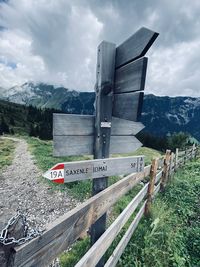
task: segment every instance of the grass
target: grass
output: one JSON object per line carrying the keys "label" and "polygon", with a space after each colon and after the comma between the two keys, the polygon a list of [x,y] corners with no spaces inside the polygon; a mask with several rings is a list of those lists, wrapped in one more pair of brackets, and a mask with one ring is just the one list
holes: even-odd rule
{"label": "grass", "polygon": [[[52,141],[43,141],[37,138],[30,137],[26,137],[31,152],[34,156],[36,162],[39,168],[45,172],[56,164],[60,162],[66,162],[91,159],[91,156],[84,156],[58,157],[60,158],[53,157],[52,145]],[[71,194],[79,200],[82,201],[90,196],[91,196],[92,184],[91,180],[81,181],[65,184],[56,184],[45,179],[41,178],[43,182],[48,182],[51,187],[56,190],[69,190]],[[149,163],[154,156],[159,157],[160,153],[152,149],[146,148],[141,148],[136,152],[129,155],[145,155],[146,164],[150,164]],[[109,177],[109,185],[119,180],[119,177],[115,176]],[[121,156],[120,154],[115,156]]]}
{"label": "grass", "polygon": [[11,140],[7,139],[0,138],[0,170],[4,167],[10,165],[12,162],[13,158],[13,154],[15,147],[15,142]]}
{"label": "grass", "polygon": [[[117,265],[119,267],[176,267],[195,267],[200,266],[200,225],[199,210],[200,206],[199,202],[200,182],[200,160],[196,160],[186,164],[186,166],[175,174],[172,180],[168,185],[164,194],[159,194],[152,206],[150,216],[141,220],[134,234]],[[73,267],[77,262],[85,253],[89,246],[89,239],[87,238],[74,244],[70,252],[61,254],[61,267]],[[122,200],[115,205],[115,215],[119,214],[140,188],[136,188]],[[112,244],[106,255],[107,259],[109,257],[130,223],[129,221]],[[81,254],[78,253],[81,248]]]}
{"label": "grass", "polygon": [[176,174],[163,195],[160,194],[153,205],[150,218],[142,220],[124,253],[117,267],[125,266],[146,267],[166,267],[170,266],[185,267],[195,267],[200,266],[200,233],[199,202],[200,180],[200,159],[186,164],[186,166]]}

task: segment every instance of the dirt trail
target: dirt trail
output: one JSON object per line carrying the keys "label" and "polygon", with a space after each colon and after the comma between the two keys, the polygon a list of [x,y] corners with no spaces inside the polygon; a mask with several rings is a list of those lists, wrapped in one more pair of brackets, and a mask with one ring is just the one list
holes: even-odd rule
{"label": "dirt trail", "polygon": [[11,165],[1,171],[0,176],[0,230],[10,216],[15,215],[17,210],[20,210],[26,214],[32,225],[44,229],[46,224],[54,220],[71,209],[77,204],[75,200],[70,197],[67,192],[54,191],[40,179],[42,173],[35,164],[33,158],[28,150],[28,146],[25,140],[13,138],[9,138],[17,142],[13,161]]}

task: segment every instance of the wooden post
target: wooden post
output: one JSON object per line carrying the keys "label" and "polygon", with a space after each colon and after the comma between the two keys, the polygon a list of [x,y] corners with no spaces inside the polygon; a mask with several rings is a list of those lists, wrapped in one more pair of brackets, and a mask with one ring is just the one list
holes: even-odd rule
{"label": "wooden post", "polygon": [[180,149],[176,148],[175,157],[175,172],[177,170],[178,166],[178,156],[179,150]]}
{"label": "wooden post", "polygon": [[184,166],[186,164],[187,160],[187,148],[185,148],[185,152],[184,161]]}
{"label": "wooden post", "polygon": [[192,149],[192,159],[195,158],[195,144],[193,144]]}
{"label": "wooden post", "polygon": [[170,180],[172,175],[174,164],[174,154],[172,151],[170,158],[169,172],[169,178]]}
{"label": "wooden post", "polygon": [[[96,86],[95,121],[95,129],[94,152],[94,158],[99,159],[108,158],[109,156],[110,139],[111,131],[112,108],[113,94],[114,79],[115,61],[115,53],[116,49],[114,44],[103,41],[99,46],[98,49],[97,63]],[[106,229],[106,214],[105,214],[97,220],[91,227],[91,246],[96,242]],[[108,183],[108,178],[103,176],[102,178],[94,179],[93,182],[92,194],[95,195],[106,188]],[[104,266],[104,258],[102,258],[97,265],[99,267]]]}
{"label": "wooden post", "polygon": [[164,190],[168,177],[168,173],[169,165],[170,155],[171,151],[170,150],[166,150],[166,152],[164,162],[163,172],[161,180],[161,191],[165,191]]}
{"label": "wooden post", "polygon": [[154,189],[155,184],[155,180],[158,167],[158,159],[153,159],[152,161],[150,175],[150,179],[148,188],[147,197],[147,201],[145,207],[145,215],[148,215],[149,214],[152,201]]}

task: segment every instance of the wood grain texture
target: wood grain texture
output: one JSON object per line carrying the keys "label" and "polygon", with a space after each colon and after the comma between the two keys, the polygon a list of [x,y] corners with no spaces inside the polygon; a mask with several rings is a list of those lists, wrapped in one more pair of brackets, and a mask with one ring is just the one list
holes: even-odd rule
{"label": "wood grain texture", "polygon": [[160,181],[156,187],[155,185],[153,196],[154,199],[156,195],[159,191],[160,189],[161,183]]}
{"label": "wood grain texture", "polygon": [[128,63],[140,57],[144,56],[155,40],[158,36],[159,34],[146,28],[143,27],[140,29],[123,43],[117,47],[116,52],[116,68],[120,68],[119,67]]}
{"label": "wood grain texture", "polygon": [[161,179],[163,170],[162,170],[158,172],[155,179],[155,184],[157,184],[160,179]]}
{"label": "wood grain texture", "polygon": [[[62,156],[81,155],[92,155],[93,153],[93,136],[54,136],[54,156]],[[113,154],[126,153],[130,153],[136,150],[143,145],[133,136],[111,136],[110,147],[110,153]]]}
{"label": "wood grain texture", "polygon": [[23,245],[15,248],[16,253],[15,258],[15,266],[25,267],[35,266],[39,267],[46,266],[61,253],[65,250],[84,232],[115,203],[125,194],[130,190],[150,173],[150,166],[146,166],[143,173],[131,174],[107,188],[103,191],[89,199],[85,202],[61,217],[46,227],[46,231],[40,236]]}
{"label": "wood grain texture", "polygon": [[94,115],[84,115],[64,114],[59,114],[54,113],[53,116],[53,136],[58,135],[68,135],[77,136],[94,135],[94,129],[95,119]]}
{"label": "wood grain texture", "polygon": [[[84,135],[94,136],[95,119],[95,115],[85,115],[63,114],[58,114],[54,113],[53,116],[53,135],[56,136],[64,136],[62,135],[71,136],[86,136]],[[135,135],[144,128],[143,124],[139,122],[135,122],[121,119],[120,118],[112,117],[111,130],[111,135],[115,136],[118,135]]]}
{"label": "wood grain texture", "polygon": [[146,201],[145,201],[133,220],[125,234],[120,241],[110,257],[106,263],[104,267],[112,267],[116,266],[116,265],[125,249],[131,238],[141,219],[144,213]]}
{"label": "wood grain texture", "polygon": [[140,91],[144,90],[145,84],[146,73],[147,65],[147,58],[144,57],[128,64],[116,70],[115,75],[114,93],[124,93],[129,92]]}
{"label": "wood grain texture", "polygon": [[180,157],[186,154],[186,151],[179,151],[178,154],[179,158]]}
{"label": "wood grain texture", "polygon": [[130,93],[118,94],[114,94],[113,111],[113,116],[116,117],[132,121],[138,121],[139,118],[141,114],[141,110],[143,101],[143,92],[132,92]]}
{"label": "wood grain texture", "polygon": [[107,250],[124,225],[125,225],[128,220],[133,213],[141,202],[147,193],[148,186],[148,182],[142,189],[133,199],[123,211],[104,233],[88,251],[83,257],[75,266],[76,267],[84,267],[88,266],[93,267],[95,266]]}

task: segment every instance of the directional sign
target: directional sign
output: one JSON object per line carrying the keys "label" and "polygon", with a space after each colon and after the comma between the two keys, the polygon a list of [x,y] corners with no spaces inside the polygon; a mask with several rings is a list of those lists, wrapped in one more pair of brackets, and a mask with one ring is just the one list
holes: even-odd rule
{"label": "directional sign", "polygon": [[127,174],[135,172],[142,172],[144,169],[144,156],[131,156],[133,157],[113,158],[99,159],[93,160],[81,161],[73,162],[59,163],[46,172],[43,176],[44,177],[54,182],[59,183],[65,183],[80,180],[91,179],[98,178],[106,176],[110,176],[123,174]]}
{"label": "directional sign", "polygon": [[124,93],[138,91],[144,90],[146,74],[147,65],[147,61],[148,61],[146,57],[142,57],[144,58],[139,59],[124,66],[118,69],[116,69],[115,76],[114,92],[115,94],[120,93]]}
{"label": "directional sign", "polygon": [[[53,135],[56,136],[93,136],[94,134],[95,115],[86,115],[66,114],[54,113],[53,116]],[[130,121],[114,117],[112,117],[112,122],[107,124],[105,124],[105,122],[101,124],[101,127],[107,126],[111,127],[111,136],[124,135],[126,136],[131,135],[135,135],[139,132],[144,128],[143,124],[139,122]]]}
{"label": "directional sign", "polygon": [[81,115],[74,116],[60,115],[54,115],[53,131],[54,149],[54,156],[61,156],[80,155],[84,154],[94,155],[97,148],[103,147],[104,152],[110,150],[111,154],[132,152],[139,148],[142,144],[134,137],[143,127],[142,123],[137,122],[141,114],[143,99],[143,91],[145,86],[145,82],[147,65],[147,58],[144,56],[159,34],[146,28],[142,28],[116,48],[114,44],[103,41],[99,46],[97,53],[97,76],[95,89],[96,93],[95,116]]}
{"label": "directional sign", "polygon": [[[58,157],[59,156],[83,155],[93,155],[93,149],[94,141],[93,136],[88,136],[84,135],[86,136],[54,136],[54,156]],[[136,150],[142,146],[142,143],[134,136],[111,136],[110,145],[110,154],[132,153],[132,152]]]}
{"label": "directional sign", "polygon": [[159,34],[144,27],[140,29],[125,41],[120,45],[117,47],[116,52],[116,68],[118,68],[136,59],[144,56],[151,46],[158,36]]}
{"label": "directional sign", "polygon": [[137,121],[141,114],[143,99],[143,92],[129,92],[131,93],[115,94],[114,95],[113,112],[113,116],[131,121]]}

